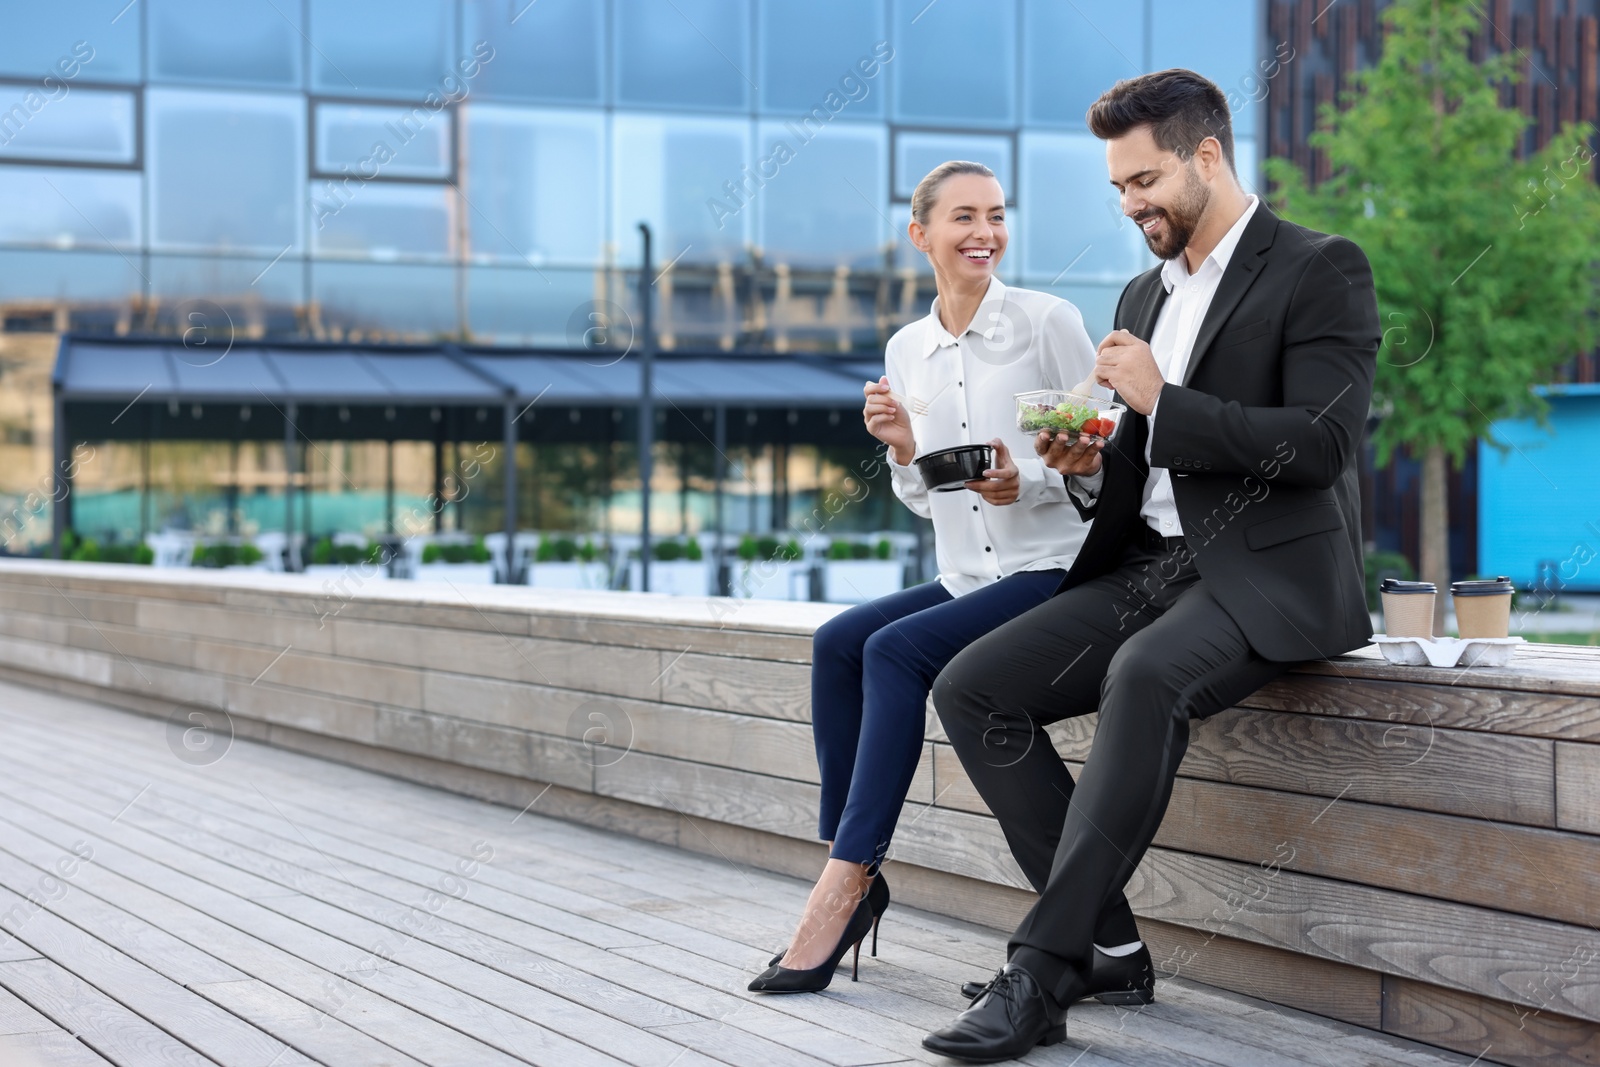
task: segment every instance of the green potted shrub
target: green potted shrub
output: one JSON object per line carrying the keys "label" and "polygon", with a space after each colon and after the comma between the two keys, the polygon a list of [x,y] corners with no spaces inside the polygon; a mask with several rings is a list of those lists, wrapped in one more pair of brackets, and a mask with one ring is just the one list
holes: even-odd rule
{"label": "green potted shrub", "polygon": [[592,541],[586,540],[581,543],[568,535],[546,536],[541,537],[534,555],[534,561],[529,569],[528,583],[534,587],[554,589],[606,589],[609,583],[608,570]]}
{"label": "green potted shrub", "polygon": [[447,535],[442,538],[428,541],[421,547],[420,562],[415,568],[415,578],[419,580],[447,581],[456,584],[493,584],[495,580],[495,569],[490,552],[481,536],[468,539],[460,535]]}
{"label": "green potted shrub", "polygon": [[845,603],[860,603],[898,591],[904,587],[904,565],[895,555],[893,542],[884,536],[875,540],[838,538],[830,544],[826,561],[823,566],[823,599],[828,602]]}
{"label": "green potted shrub", "polygon": [[361,581],[388,578],[388,560],[383,544],[355,535],[342,534],[322,537],[313,542],[309,552],[309,561],[304,568],[304,574],[325,578],[352,577]]}
{"label": "green potted shrub", "polygon": [[224,541],[196,544],[191,561],[191,566],[218,569],[237,568],[263,571],[267,569],[261,552],[252,542],[246,540],[238,542]]}
{"label": "green potted shrub", "polygon": [[[677,595],[698,596],[710,596],[713,577],[711,567],[697,539],[692,537],[652,539],[651,548],[650,591]],[[640,590],[643,584],[642,569],[636,553],[629,563],[629,589]]]}
{"label": "green potted shrub", "polygon": [[762,536],[746,535],[740,542],[738,553],[741,563],[731,591],[735,597],[753,599],[792,600],[810,600],[811,564],[804,560],[804,551],[797,539],[791,538],[782,540],[770,534]]}

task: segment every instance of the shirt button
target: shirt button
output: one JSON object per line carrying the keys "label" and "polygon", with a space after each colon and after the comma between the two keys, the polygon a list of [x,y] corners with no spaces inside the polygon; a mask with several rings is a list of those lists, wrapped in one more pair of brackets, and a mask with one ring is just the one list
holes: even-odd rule
{"label": "shirt button", "polygon": [[958,381],[958,387],[960,387],[964,384],[960,381]]}
{"label": "shirt button", "polygon": [[979,508],[976,504],[972,508],[973,511],[976,512],[980,509]]}
{"label": "shirt button", "polygon": [[985,549],[986,552],[990,552],[992,551],[992,547],[990,546],[986,546]]}
{"label": "shirt button", "polygon": [[967,423],[966,422],[962,422],[961,424],[962,428],[966,428],[967,427]]}
{"label": "shirt button", "polygon": [[1172,522],[1169,520],[1163,522],[1163,527],[1170,529],[1172,526]]}

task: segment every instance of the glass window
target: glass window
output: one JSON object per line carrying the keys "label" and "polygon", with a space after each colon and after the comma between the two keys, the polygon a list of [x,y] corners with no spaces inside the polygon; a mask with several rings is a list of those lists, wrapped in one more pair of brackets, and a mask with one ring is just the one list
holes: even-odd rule
{"label": "glass window", "polygon": [[992,170],[1006,192],[1008,200],[1015,200],[1012,166],[1012,140],[1004,136],[931,133],[911,131],[895,131],[895,180],[894,197],[898,200],[909,200],[920,180],[941,163],[952,160],[964,160],[982,163]]}
{"label": "glass window", "polygon": [[59,78],[106,82],[136,82],[141,79],[140,48],[140,7],[125,0],[76,0],[70,3],[8,4],[0,44],[0,75],[39,79],[49,74]]}
{"label": "glass window", "polygon": [[616,97],[619,104],[743,110],[750,106],[752,64],[749,55],[749,6],[746,0],[616,0]]}
{"label": "glass window", "polygon": [[896,53],[889,65],[895,83],[894,114],[902,121],[935,125],[1014,125],[1016,120],[1016,13],[1014,0],[895,0],[891,28]]}
{"label": "glass window", "polygon": [[353,172],[364,177],[449,179],[452,174],[452,111],[445,109],[437,112],[425,106],[384,106],[337,104],[317,104],[315,112],[316,136],[315,166],[319,172],[338,173]]}
{"label": "glass window", "polygon": [[318,302],[323,327],[348,332],[352,330],[372,331],[380,335],[396,333],[434,340],[439,334],[455,333],[459,327],[456,300],[456,268],[450,265],[388,264],[312,261],[313,299]]}
{"label": "glass window", "polygon": [[883,0],[762,0],[760,8],[761,70],[761,110],[804,113],[828,104],[830,92],[845,102],[849,117],[882,116],[887,77],[883,76],[883,57],[894,53],[888,43]]}
{"label": "glass window", "polygon": [[151,293],[166,300],[205,299],[220,301],[228,305],[222,309],[224,318],[216,324],[223,330],[232,330],[235,336],[243,336],[251,326],[252,305],[237,306],[242,293],[259,302],[260,313],[272,327],[294,329],[293,310],[305,304],[304,274],[300,260],[287,256],[275,261],[269,256],[254,257],[198,256],[155,254],[147,259]]}
{"label": "glass window", "polygon": [[1055,124],[1084,128],[1087,108],[1116,81],[1144,73],[1145,5],[1121,0],[1030,0],[1024,8],[1024,88],[1026,121],[1030,124]]}
{"label": "glass window", "polygon": [[131,92],[94,90],[61,85],[60,95],[51,97],[45,90],[15,85],[0,85],[0,158],[43,159],[64,161],[131,164],[136,161],[135,98]]}
{"label": "glass window", "polygon": [[473,260],[514,260],[538,266],[548,263],[593,264],[603,260],[605,183],[603,117],[594,113],[542,111],[475,103],[466,110],[464,133],[465,189],[471,203],[465,206]]}
{"label": "glass window", "polygon": [[452,0],[313,0],[311,5],[313,89],[332,95],[362,95],[401,96],[418,99],[433,91],[459,93]]}
{"label": "glass window", "polygon": [[612,238],[621,262],[638,265],[640,244],[636,223],[643,221],[652,224],[655,261],[663,265],[682,252],[690,262],[734,261],[743,257],[751,227],[751,200],[760,195],[750,157],[749,123],[744,120],[696,118],[668,119],[648,116],[617,114],[613,121],[613,159],[623,162],[614,169]]}
{"label": "glass window", "polygon": [[1264,196],[1264,189],[1258,170],[1259,165],[1255,140],[1250,138],[1235,138],[1235,167],[1242,186],[1246,192]]}
{"label": "glass window", "polygon": [[224,5],[211,0],[146,0],[149,36],[150,80],[296,88],[303,84],[301,59],[306,49],[301,4],[271,0],[232,0]]}
{"label": "glass window", "polygon": [[315,255],[345,258],[368,258],[383,261],[422,258],[442,259],[454,256],[456,227],[453,194],[448,187],[426,184],[376,183],[344,189],[329,181],[310,183],[311,228]]}
{"label": "glass window", "polygon": [[144,292],[144,284],[135,257],[114,252],[98,252],[0,249],[0,289],[9,301],[37,300],[46,301],[125,301]]}
{"label": "glass window", "polygon": [[[761,123],[757,174],[767,181],[754,195],[761,219],[760,244],[768,262],[814,267],[881,263],[888,222],[886,136],[882,125],[838,124],[805,142],[796,137],[793,125],[770,121]],[[735,201],[724,195],[723,202],[731,208]]]}
{"label": "glass window", "polygon": [[1257,0],[1224,0],[1198,5],[1189,0],[1151,0],[1152,71],[1183,66],[1214,80],[1227,97],[1232,110],[1236,138],[1255,135],[1256,114],[1267,91],[1264,71],[1280,70],[1258,54]]}
{"label": "glass window", "polygon": [[175,249],[209,248],[267,252],[270,256],[301,245],[306,166],[305,107],[303,97],[248,93],[234,94],[153,88],[147,92],[147,166],[150,189],[152,246]]}
{"label": "glass window", "polygon": [[1092,344],[1097,346],[1114,328],[1115,312],[1125,284],[1125,280],[1114,283],[1063,285],[1054,286],[1042,285],[1036,287],[1070,301],[1079,311]]}
{"label": "glass window", "polygon": [[1133,222],[1122,215],[1118,197],[1108,181],[1103,143],[1089,134],[1023,132],[1020,139],[1021,165],[1017,202],[1025,211],[1023,272],[1031,282],[1051,284],[1089,280],[1123,283],[1155,262]]}
{"label": "glass window", "polygon": [[464,0],[465,41],[474,44],[483,40],[494,49],[493,59],[485,64],[473,91],[489,97],[602,104],[606,5],[590,0]]}
{"label": "glass window", "polygon": [[0,241],[13,244],[40,245],[69,249],[83,246],[137,248],[142,244],[141,207],[141,176],[136,173],[68,168],[0,167],[0,202],[7,206],[0,214]]}
{"label": "glass window", "polygon": [[592,306],[595,299],[595,271],[547,267],[537,272],[525,266],[473,266],[467,269],[468,316],[472,340],[501,344],[574,346],[572,321],[575,313]]}

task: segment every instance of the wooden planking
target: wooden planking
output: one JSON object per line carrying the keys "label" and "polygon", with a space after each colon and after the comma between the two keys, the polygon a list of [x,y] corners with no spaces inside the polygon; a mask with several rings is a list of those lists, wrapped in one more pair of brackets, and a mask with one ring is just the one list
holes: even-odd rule
{"label": "wooden planking", "polygon": [[299,1053],[314,1061],[346,1067],[426,1067],[421,1062],[385,1043],[256,979],[192,985],[190,991],[262,1029],[275,1034],[294,1045]]}
{"label": "wooden planking", "polygon": [[1600,1064],[1600,1025],[1538,1009],[1524,1008],[1408,980],[1386,977],[1384,981],[1384,1031],[1449,1048],[1467,1055],[1483,1054],[1488,1061],[1523,1067],[1564,1067]]}
{"label": "wooden planking", "polygon": [[1600,834],[1600,746],[1558,742],[1555,753],[1556,775],[1555,803],[1556,807],[1556,824],[1561,827],[1590,834]]}
{"label": "wooden planking", "polygon": [[71,1035],[58,1030],[14,1035],[0,1035],[0,1061],[11,1067],[108,1067],[108,1061]]}
{"label": "wooden planking", "polygon": [[15,1035],[54,1031],[58,1029],[52,1022],[7,990],[0,989],[0,1035]]}

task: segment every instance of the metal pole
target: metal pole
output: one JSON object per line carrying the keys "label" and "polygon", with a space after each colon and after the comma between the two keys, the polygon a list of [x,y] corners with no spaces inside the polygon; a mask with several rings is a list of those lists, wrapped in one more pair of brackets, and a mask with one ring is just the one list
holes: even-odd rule
{"label": "metal pole", "polygon": [[639,295],[642,337],[638,437],[640,477],[641,539],[640,546],[641,584],[644,591],[650,588],[651,539],[650,532],[650,497],[654,420],[653,397],[653,366],[655,342],[652,321],[652,240],[650,226],[641,221],[638,226],[642,239],[642,261],[639,279]]}
{"label": "metal pole", "polygon": [[718,405],[715,409],[714,434],[714,517],[716,536],[715,564],[718,595],[729,595],[729,584],[723,580],[723,568],[725,560],[724,483],[726,475],[726,406]]}
{"label": "metal pole", "polygon": [[295,433],[296,405],[292,400],[285,404],[284,447],[285,479],[285,528],[284,571],[293,571],[295,554],[293,544],[295,525],[294,507]]}
{"label": "metal pole", "polygon": [[68,474],[68,450],[65,405],[60,383],[54,385],[53,408],[53,457],[52,556],[60,560],[63,537],[70,524],[70,502],[71,486]]}
{"label": "metal pole", "polygon": [[508,399],[504,406],[503,448],[505,453],[503,477],[503,489],[505,497],[504,520],[506,540],[504,577],[506,584],[514,584],[518,581],[514,540],[517,529],[517,456],[516,401]]}

